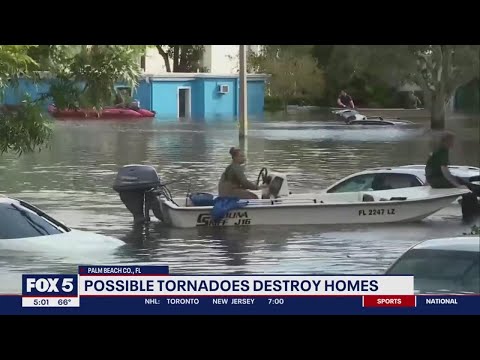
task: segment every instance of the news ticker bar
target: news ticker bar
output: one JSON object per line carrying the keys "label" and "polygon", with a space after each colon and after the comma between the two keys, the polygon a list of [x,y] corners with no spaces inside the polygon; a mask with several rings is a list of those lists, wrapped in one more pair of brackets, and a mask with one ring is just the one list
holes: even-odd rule
{"label": "news ticker bar", "polygon": [[130,296],[81,296],[76,298],[56,297],[24,297],[23,296],[0,296],[0,314],[39,314],[116,315],[322,315],[327,314],[350,315],[372,315],[376,314],[409,315],[421,314],[436,315],[480,315],[480,296],[456,295],[435,296],[417,295],[398,295],[382,296],[378,295],[358,296],[287,296],[283,297],[267,296],[246,297],[238,296],[221,297],[205,296],[185,296],[181,297],[163,296],[150,297]]}
{"label": "news ticker bar", "polygon": [[77,274],[23,274],[22,279],[22,296],[10,297],[0,296],[0,313],[99,314],[192,314],[196,315],[235,314],[375,314],[437,314],[445,312],[451,314],[471,314],[480,312],[480,297],[459,296],[455,297],[435,297],[429,298],[414,296],[414,276],[351,275],[171,275],[167,266],[104,266],[80,266]]}
{"label": "news ticker bar", "polygon": [[[187,306],[192,305],[199,305],[201,301],[212,305],[231,306],[246,305],[244,306],[280,305],[285,304],[285,298],[281,297],[250,297],[232,298],[220,297],[205,299],[201,299],[193,297],[178,297],[174,298],[170,297],[154,297],[152,298],[144,298],[144,305],[162,305],[166,306],[177,305]],[[408,295],[402,295],[400,296],[362,296],[362,307],[416,307],[416,296]],[[61,308],[70,307],[80,307],[80,297],[22,297],[22,307],[57,307]]]}

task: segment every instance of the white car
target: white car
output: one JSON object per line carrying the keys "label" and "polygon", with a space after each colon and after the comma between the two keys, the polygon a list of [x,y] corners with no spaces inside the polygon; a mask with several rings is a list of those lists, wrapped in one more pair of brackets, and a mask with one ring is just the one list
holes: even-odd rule
{"label": "white car", "polygon": [[[425,165],[404,165],[406,166],[388,167],[384,167],[368,169],[348,176],[334,183],[323,191],[327,193],[353,192],[383,190],[403,188],[428,185],[425,175]],[[453,165],[448,167],[453,175],[466,179],[469,179],[480,176],[480,168],[468,166],[457,166]]]}
{"label": "white car", "polygon": [[480,237],[475,235],[456,237],[432,239],[423,241],[409,249],[394,262],[386,271],[384,275],[414,275],[415,291],[419,294],[447,293],[464,294],[480,294]]}
{"label": "white car", "polygon": [[36,207],[21,200],[14,199],[0,195],[0,240],[10,239],[15,240],[15,249],[27,249],[33,242],[38,243],[46,244],[50,243],[56,246],[64,246],[71,247],[73,243],[82,242],[84,245],[88,243],[110,247],[116,247],[126,244],[122,241],[115,238],[93,233],[72,229],[61,222],[51,217]]}

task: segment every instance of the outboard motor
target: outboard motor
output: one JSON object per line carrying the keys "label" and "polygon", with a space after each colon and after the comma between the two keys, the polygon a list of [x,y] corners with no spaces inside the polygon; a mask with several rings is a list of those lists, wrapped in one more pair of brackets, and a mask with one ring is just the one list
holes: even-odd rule
{"label": "outboard motor", "polygon": [[149,215],[150,209],[154,212],[155,217],[162,221],[163,219],[160,202],[158,198],[158,191],[162,185],[159,177],[156,171],[152,166],[144,165],[126,165],[118,171],[113,187],[113,189],[120,194],[120,199],[133,216],[135,224],[151,221]]}

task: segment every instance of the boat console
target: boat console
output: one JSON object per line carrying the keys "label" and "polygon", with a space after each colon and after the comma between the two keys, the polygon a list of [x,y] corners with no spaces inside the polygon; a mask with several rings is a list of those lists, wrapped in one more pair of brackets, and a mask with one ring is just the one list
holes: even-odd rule
{"label": "boat console", "polygon": [[287,175],[285,173],[273,172],[268,175],[264,182],[264,185],[268,185],[267,189],[262,190],[261,198],[266,199],[274,199],[282,197],[288,197],[290,194],[288,183]]}

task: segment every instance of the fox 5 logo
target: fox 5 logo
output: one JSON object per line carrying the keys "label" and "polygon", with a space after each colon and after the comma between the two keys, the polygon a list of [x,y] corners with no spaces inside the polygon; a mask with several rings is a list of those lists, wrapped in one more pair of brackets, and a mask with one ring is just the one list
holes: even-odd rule
{"label": "fox 5 logo", "polygon": [[22,294],[30,296],[78,296],[78,279],[77,275],[22,275]]}

